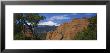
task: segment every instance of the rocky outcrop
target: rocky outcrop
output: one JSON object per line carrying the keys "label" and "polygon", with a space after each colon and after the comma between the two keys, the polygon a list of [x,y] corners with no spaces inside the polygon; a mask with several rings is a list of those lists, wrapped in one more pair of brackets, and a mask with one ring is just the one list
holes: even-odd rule
{"label": "rocky outcrop", "polygon": [[82,18],[84,19],[74,19],[70,22],[69,22],[62,24],[56,28],[57,29],[51,32],[48,32],[46,38],[48,40],[69,40],[74,39],[75,34],[80,31],[82,31],[85,27],[86,29],[89,23],[88,19],[86,18]]}
{"label": "rocky outcrop", "polygon": [[30,28],[26,25],[24,25],[22,29],[23,31],[22,32],[24,36],[24,37],[31,38],[32,38],[33,33],[32,33],[31,29],[28,29]]}

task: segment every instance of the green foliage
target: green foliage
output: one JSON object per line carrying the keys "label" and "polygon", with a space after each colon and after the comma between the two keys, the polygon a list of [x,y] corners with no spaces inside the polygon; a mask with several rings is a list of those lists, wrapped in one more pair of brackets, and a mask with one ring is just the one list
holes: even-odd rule
{"label": "green foliage", "polygon": [[25,40],[25,36],[21,33],[18,33],[14,35],[14,40]]}
{"label": "green foliage", "polygon": [[[42,16],[36,13],[15,13],[14,16],[14,25],[20,25],[18,24],[17,23],[18,21],[19,22],[21,27],[25,24],[26,25],[28,25],[27,22],[30,23],[31,23],[32,26],[36,26],[39,22],[41,20],[45,19],[45,16]],[[17,21],[17,22],[16,22],[16,21]]]}
{"label": "green foliage", "polygon": [[40,20],[46,19],[45,18],[45,16],[41,16],[41,15],[34,13],[36,14],[30,14],[32,13],[28,14],[30,13],[26,14],[27,16],[26,15],[26,20],[32,24],[30,25],[36,26]]}
{"label": "green foliage", "polygon": [[[40,15],[36,13],[15,13],[14,16],[14,39],[18,40],[22,40],[26,39],[27,40],[32,39],[36,39],[35,35],[34,37],[35,34],[32,34],[33,38],[31,38],[23,37],[25,36],[21,33],[24,31],[23,26],[26,25],[28,26],[32,33],[33,33],[33,29],[31,28],[35,28],[34,27],[38,25],[36,24],[38,24],[40,20],[45,19],[45,17]],[[28,25],[28,23],[31,23],[31,25]]]}
{"label": "green foliage", "polygon": [[88,29],[84,29],[83,31],[78,32],[74,38],[76,40],[96,40],[97,38],[97,16],[95,16],[93,17],[88,19],[90,23],[88,27],[86,28]]}
{"label": "green foliage", "polygon": [[25,37],[25,35],[21,33],[18,33],[14,35],[14,40],[38,40],[37,36],[33,35],[33,37]]}
{"label": "green foliage", "polygon": [[38,37],[35,39],[43,40],[47,39],[46,38],[47,33],[38,33],[36,36]]}
{"label": "green foliage", "polygon": [[89,18],[90,25],[91,24],[95,24],[93,25],[97,24],[97,16],[93,16],[95,17]]}

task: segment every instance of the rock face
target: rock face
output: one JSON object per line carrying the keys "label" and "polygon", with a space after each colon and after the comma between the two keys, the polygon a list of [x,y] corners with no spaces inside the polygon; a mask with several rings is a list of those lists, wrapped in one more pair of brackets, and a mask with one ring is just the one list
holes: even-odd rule
{"label": "rock face", "polygon": [[70,22],[69,22],[62,24],[56,28],[57,29],[51,32],[48,32],[46,38],[48,40],[69,40],[74,39],[75,34],[80,31],[82,31],[85,27],[86,29],[89,23],[88,19],[86,18],[82,18],[84,19],[74,19]]}
{"label": "rock face", "polygon": [[23,28],[22,34],[23,33],[25,37],[32,38],[32,32],[29,28],[28,26],[24,25]]}

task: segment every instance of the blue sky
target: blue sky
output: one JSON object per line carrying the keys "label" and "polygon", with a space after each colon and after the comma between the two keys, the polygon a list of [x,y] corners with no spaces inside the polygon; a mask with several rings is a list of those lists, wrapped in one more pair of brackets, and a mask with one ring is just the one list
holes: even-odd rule
{"label": "blue sky", "polygon": [[41,19],[38,25],[53,25],[58,26],[63,23],[66,22],[68,22],[75,18],[80,18],[85,17],[89,18],[96,15],[96,13],[38,13],[41,15],[46,17],[46,19],[42,20]]}

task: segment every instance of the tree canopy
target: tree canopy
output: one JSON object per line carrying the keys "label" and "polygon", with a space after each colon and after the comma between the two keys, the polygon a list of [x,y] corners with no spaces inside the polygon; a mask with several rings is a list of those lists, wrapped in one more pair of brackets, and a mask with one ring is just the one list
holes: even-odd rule
{"label": "tree canopy", "polygon": [[[14,16],[14,34],[20,33],[24,30],[23,27],[24,26],[26,25],[31,31],[33,34],[33,30],[32,27],[33,29],[36,25],[37,27],[37,24],[40,22],[38,21],[45,19],[45,16],[42,16],[37,13],[15,13]],[[25,29],[25,31],[26,31],[26,30]]]}

